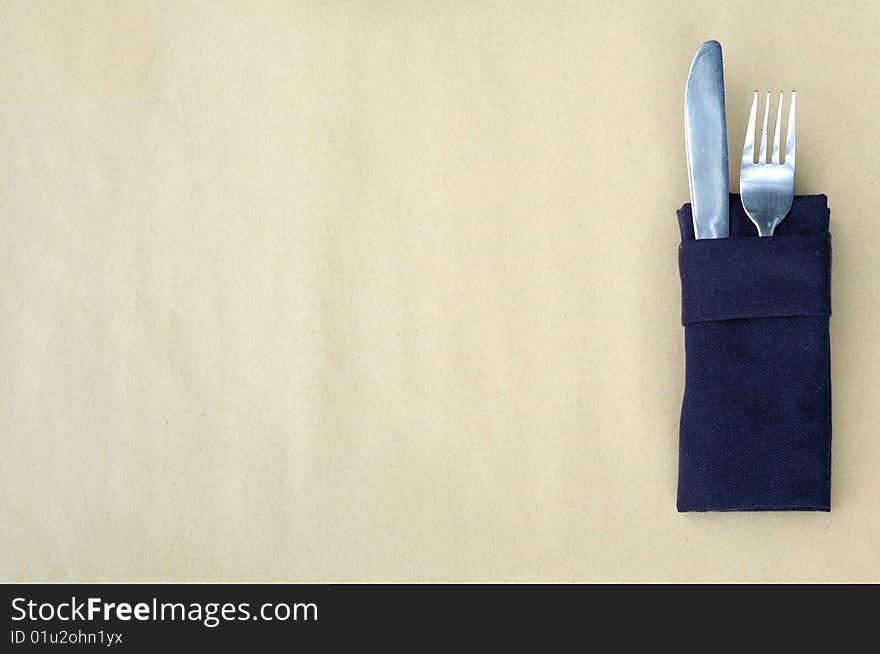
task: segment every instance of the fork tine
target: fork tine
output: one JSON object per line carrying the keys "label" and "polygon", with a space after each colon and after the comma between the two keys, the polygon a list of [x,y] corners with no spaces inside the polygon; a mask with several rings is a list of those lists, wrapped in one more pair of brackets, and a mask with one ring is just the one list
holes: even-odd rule
{"label": "fork tine", "polygon": [[744,147],[743,151],[742,164],[744,166],[753,164],[754,160],[754,142],[758,93],[756,90],[753,96],[753,100],[748,121],[748,126],[746,131]]}
{"label": "fork tine", "polygon": [[767,162],[767,140],[768,122],[770,103],[770,92],[768,91],[766,95],[766,99],[764,113],[760,145],[760,152],[758,162],[763,164]]}
{"label": "fork tine", "polygon": [[785,156],[785,165],[794,168],[795,164],[795,132],[796,110],[796,92],[793,90],[791,94],[791,99],[787,131],[787,138]]}
{"label": "fork tine", "polygon": [[784,93],[780,90],[777,113],[776,117],[775,130],[772,148],[772,164],[780,164],[780,148],[781,132],[782,108],[784,97]]}

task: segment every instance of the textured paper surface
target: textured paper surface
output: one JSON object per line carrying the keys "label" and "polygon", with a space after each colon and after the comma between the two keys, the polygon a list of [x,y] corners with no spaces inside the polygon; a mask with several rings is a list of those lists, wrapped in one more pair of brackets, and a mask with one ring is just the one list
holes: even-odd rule
{"label": "textured paper surface", "polygon": [[[0,7],[0,264],[2,379],[0,390],[0,576],[6,580],[474,581],[831,580],[880,581],[880,339],[877,200],[880,163],[878,4],[813,2],[592,2],[276,2],[4,2]],[[693,51],[710,37],[724,44],[731,167],[736,168],[753,88],[798,89],[798,192],[829,194],[834,248],[832,339],[834,412],[833,513],[678,515],[675,510],[677,427],[684,373],[675,211],[688,198],[683,139],[683,87]]]}

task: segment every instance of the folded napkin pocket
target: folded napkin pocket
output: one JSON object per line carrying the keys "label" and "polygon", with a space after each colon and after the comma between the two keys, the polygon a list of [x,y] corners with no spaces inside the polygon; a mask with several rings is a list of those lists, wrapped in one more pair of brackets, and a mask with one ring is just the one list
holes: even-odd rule
{"label": "folded napkin pocket", "polygon": [[791,212],[772,237],[760,238],[742,210],[738,196],[731,196],[730,239],[694,240],[689,204],[678,211],[682,240],[678,253],[682,290],[682,321],[685,333],[685,387],[680,423],[678,511],[830,510],[831,410],[829,320],[831,312],[831,249],[826,196],[797,196]]}

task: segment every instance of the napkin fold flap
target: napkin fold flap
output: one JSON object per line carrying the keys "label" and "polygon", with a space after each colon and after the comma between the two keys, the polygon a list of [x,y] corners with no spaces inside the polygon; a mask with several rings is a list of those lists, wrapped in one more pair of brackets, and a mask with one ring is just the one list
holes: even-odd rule
{"label": "napkin fold flap", "polygon": [[783,235],[766,238],[733,238],[684,241],[679,248],[679,261],[682,290],[682,323],[728,319],[795,316],[829,316],[831,312],[830,281],[830,236],[827,232]]}

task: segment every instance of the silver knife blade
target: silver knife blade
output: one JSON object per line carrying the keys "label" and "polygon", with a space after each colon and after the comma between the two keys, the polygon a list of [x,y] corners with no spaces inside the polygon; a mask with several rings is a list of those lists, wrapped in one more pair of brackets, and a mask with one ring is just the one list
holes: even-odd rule
{"label": "silver knife blade", "polygon": [[693,59],[687,81],[685,95],[685,132],[687,163],[695,235],[696,239],[711,238],[725,238],[729,236],[729,196],[727,134],[725,111],[723,70],[721,45],[716,41],[707,41],[700,46]]}

